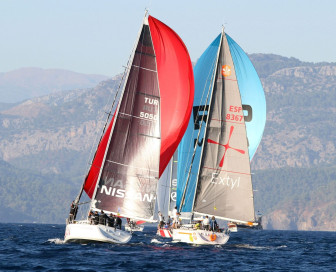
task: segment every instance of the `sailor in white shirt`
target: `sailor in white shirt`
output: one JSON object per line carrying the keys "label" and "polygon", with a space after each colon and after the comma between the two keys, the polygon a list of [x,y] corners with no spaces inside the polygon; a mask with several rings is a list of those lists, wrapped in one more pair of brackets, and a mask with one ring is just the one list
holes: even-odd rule
{"label": "sailor in white shirt", "polygon": [[203,221],[203,227],[205,230],[209,230],[210,222],[208,217],[207,215]]}
{"label": "sailor in white shirt", "polygon": [[158,212],[159,220],[159,228],[162,228],[164,224],[164,217],[160,211]]}

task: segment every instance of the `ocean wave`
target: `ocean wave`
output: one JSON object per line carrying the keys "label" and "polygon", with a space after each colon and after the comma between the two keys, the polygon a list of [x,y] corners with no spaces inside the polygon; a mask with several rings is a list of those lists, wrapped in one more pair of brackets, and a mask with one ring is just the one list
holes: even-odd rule
{"label": "ocean wave", "polygon": [[285,248],[287,247],[286,245],[276,246],[256,246],[248,244],[236,244],[238,245],[234,245],[234,247],[239,248],[243,248],[257,250],[272,250],[281,248]]}
{"label": "ocean wave", "polygon": [[150,243],[163,244],[165,244],[165,242],[160,241],[155,238],[151,239]]}
{"label": "ocean wave", "polygon": [[65,244],[65,241],[59,238],[54,238],[52,239],[48,239],[48,242],[56,244]]}

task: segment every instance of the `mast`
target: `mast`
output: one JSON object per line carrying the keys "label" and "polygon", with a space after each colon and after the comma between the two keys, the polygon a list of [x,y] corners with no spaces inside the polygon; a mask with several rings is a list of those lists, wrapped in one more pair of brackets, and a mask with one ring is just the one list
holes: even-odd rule
{"label": "mast", "polygon": [[[182,208],[184,205],[185,200],[185,196],[188,186],[193,163],[195,157],[197,146],[197,144],[199,140],[200,133],[201,131],[204,118],[204,114],[202,115],[201,124],[198,133],[196,143],[194,146],[194,149],[191,161],[189,168],[186,184],[183,193],[181,200],[181,204],[179,208],[179,212],[181,212]],[[206,102],[206,106],[211,92],[210,102],[208,110],[209,113],[212,99],[212,95],[214,86],[214,83],[216,76],[218,64],[218,60],[222,42],[222,40],[224,32],[224,26],[222,29],[222,34],[220,42],[217,53],[216,62],[212,75],[212,82],[210,86],[209,85],[210,88],[207,95]],[[199,171],[201,163],[199,165],[198,171],[195,188],[196,193],[198,180]],[[204,139],[206,135],[206,130],[208,121],[207,117],[206,124],[204,134]],[[204,142],[203,140],[201,154],[201,159],[203,152]],[[193,209],[195,197],[195,193],[193,194],[194,196],[192,206],[192,211]],[[197,121],[196,119],[195,122]]]}

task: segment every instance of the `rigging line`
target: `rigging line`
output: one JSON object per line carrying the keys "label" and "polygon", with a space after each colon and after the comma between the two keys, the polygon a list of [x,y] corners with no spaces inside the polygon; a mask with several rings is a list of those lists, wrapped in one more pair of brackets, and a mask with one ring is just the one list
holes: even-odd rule
{"label": "rigging line", "polygon": [[[84,188],[87,175],[88,176],[90,169],[90,168],[93,163],[93,161],[98,150],[98,147],[102,139],[106,129],[108,122],[109,119],[111,115],[111,113],[114,107],[115,102],[120,90],[121,85],[124,79],[126,72],[126,68],[121,79],[116,93],[111,107],[108,115],[106,119],[105,124],[103,129],[99,140],[97,144],[96,145],[96,150],[94,155],[92,157],[94,143],[93,145],[92,145],[89,158],[88,160],[89,162],[91,157],[91,163],[87,162],[88,167],[86,173],[87,171],[86,177],[85,177],[82,185],[80,191],[75,200],[75,202],[77,205],[82,195]],[[95,144],[98,135],[96,134],[94,142]],[[110,100],[112,95],[111,95],[108,100],[108,103]],[[97,127],[98,130],[98,125]],[[98,124],[98,120],[97,123]]]}
{"label": "rigging line", "polygon": [[[203,122],[205,114],[202,114],[201,122],[198,133],[196,144],[192,141],[191,140],[189,145],[188,152],[187,161],[188,163],[190,158],[192,161],[190,164],[190,168],[192,168],[192,166],[193,159],[195,156],[196,149],[199,141],[199,137]],[[206,79],[206,83],[209,83],[210,83],[208,88],[206,101],[204,106],[206,107],[207,105],[208,98],[210,93],[213,79],[215,73],[214,72],[215,67],[216,59],[214,59]],[[206,84],[205,85],[203,89],[201,98],[200,102],[202,103],[204,97],[206,92],[207,86],[207,84]],[[197,116],[194,121],[194,128],[198,120],[198,114],[200,111],[200,107],[198,107]],[[187,172],[188,164],[186,164],[184,168],[183,174]],[[194,145],[194,150],[192,156],[191,153],[192,145]],[[188,178],[187,176],[187,181],[189,180],[189,176],[191,173],[191,169],[189,169]],[[194,138],[195,130],[193,130],[192,135],[192,139]],[[186,181],[185,192],[187,188],[187,183]],[[183,206],[185,201],[184,201],[180,203],[182,204]],[[191,196],[189,194],[188,199],[189,200]],[[206,108],[204,108],[203,112],[204,112]]]}
{"label": "rigging line", "polygon": [[[87,172],[88,172],[92,163],[93,159],[95,155],[92,155],[95,149],[95,147],[98,147],[100,140],[97,143],[97,140],[100,134],[99,135],[99,131],[102,131],[101,135],[105,134],[104,133],[104,127],[103,129],[101,128],[102,124],[99,123],[103,122],[103,115],[100,113],[98,113],[97,116],[101,116],[97,121],[96,132],[93,134],[95,135],[94,138],[93,143],[91,146],[89,155],[87,161],[86,165],[88,165],[88,169]],[[103,109],[107,108],[110,103],[111,97],[112,97],[112,93],[110,93],[109,97]],[[109,114],[104,110],[105,114]],[[91,164],[90,162],[91,160]]]}
{"label": "rigging line", "polygon": [[[132,56],[132,52],[129,57],[127,62],[127,66],[124,70],[124,71],[119,83],[116,94],[115,95],[111,106],[109,111],[105,113],[108,115],[107,116],[100,138],[96,146],[96,150],[95,154],[96,154],[99,144],[101,141],[104,134],[109,120],[114,107],[116,101],[120,91],[122,85],[124,81],[125,76],[127,73],[127,68],[129,66],[130,60]],[[95,156],[96,155],[92,156],[92,155],[94,148],[94,143],[91,147],[89,158],[87,164],[89,165],[88,168],[87,172],[88,172]],[[111,93],[107,102],[104,108],[108,107],[108,104],[109,106],[112,95],[112,93]],[[98,137],[98,134],[96,134],[94,142],[95,144]],[[90,159],[91,158],[92,158],[91,163],[89,163]],[[133,50],[135,50],[135,46],[133,46]],[[97,129],[98,131],[98,127],[97,125]]]}
{"label": "rigging line", "polygon": [[89,201],[83,202],[76,204],[78,205],[82,205],[87,204],[91,202],[91,200]]}
{"label": "rigging line", "polygon": [[[212,72],[214,68],[216,59],[214,60],[207,76],[206,81],[206,82],[210,82],[209,87],[209,88],[207,95],[209,92],[211,87]],[[189,160],[191,155],[191,151],[193,148],[194,142],[192,141],[190,141],[188,150],[187,163]],[[203,99],[205,95],[207,87],[206,88],[207,84],[206,83],[203,89],[202,94],[200,101],[200,104],[202,104]],[[199,104],[197,112],[197,116],[194,121],[194,128],[197,123],[198,121],[199,112],[201,112],[200,107],[200,105]],[[202,114],[201,125],[201,126],[199,129],[200,131],[201,129],[204,117],[204,114]],[[183,173],[186,173],[187,171],[188,165],[185,165],[185,167]],[[192,138],[194,138],[196,132],[194,129],[192,133]],[[205,103],[205,108],[207,105],[207,103]],[[201,111],[205,112],[206,107],[204,110]],[[198,146],[198,139],[196,143]],[[210,77],[211,75],[211,78],[208,77]]]}
{"label": "rigging line", "polygon": [[[184,207],[185,201],[185,196],[188,184],[190,179],[190,175],[192,167],[193,162],[195,157],[197,146],[197,144],[199,140],[200,133],[202,129],[204,115],[203,113],[200,126],[197,137],[195,146],[194,147],[193,154],[191,158],[191,161],[189,169],[185,187],[184,190],[181,200],[181,204],[179,208],[179,212],[181,212],[182,208],[183,205]],[[212,89],[212,84],[210,84],[209,87],[207,94],[206,100],[206,104],[207,104],[209,99],[209,95]],[[211,82],[213,82],[216,75],[216,72],[214,68],[211,75]],[[216,60],[216,62],[218,58],[217,56]],[[204,88],[206,88],[205,86]],[[209,74],[208,75],[209,77]]]}

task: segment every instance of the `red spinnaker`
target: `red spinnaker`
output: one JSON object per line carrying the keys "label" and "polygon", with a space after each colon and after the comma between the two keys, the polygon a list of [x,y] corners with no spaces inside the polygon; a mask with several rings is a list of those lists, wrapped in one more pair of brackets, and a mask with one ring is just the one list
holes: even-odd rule
{"label": "red spinnaker", "polygon": [[161,142],[159,175],[161,176],[183,136],[187,127],[192,110],[194,94],[194,81],[192,65],[189,54],[185,45],[179,36],[173,30],[163,23],[149,15],[148,20],[156,56],[161,102]]}

